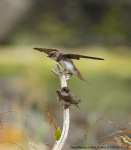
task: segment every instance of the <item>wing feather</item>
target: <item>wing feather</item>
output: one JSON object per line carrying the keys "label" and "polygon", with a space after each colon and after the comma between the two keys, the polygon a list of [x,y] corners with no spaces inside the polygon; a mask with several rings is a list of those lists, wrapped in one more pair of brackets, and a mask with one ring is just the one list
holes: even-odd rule
{"label": "wing feather", "polygon": [[102,58],[95,57],[82,55],[77,54],[73,54],[69,53],[68,54],[64,54],[63,56],[70,59],[75,59],[79,60],[81,58],[93,59],[100,60],[105,60]]}
{"label": "wing feather", "polygon": [[53,51],[58,51],[59,53],[59,50],[57,49],[51,48],[53,49],[43,48],[32,48],[41,52],[43,52],[47,54],[48,54]]}

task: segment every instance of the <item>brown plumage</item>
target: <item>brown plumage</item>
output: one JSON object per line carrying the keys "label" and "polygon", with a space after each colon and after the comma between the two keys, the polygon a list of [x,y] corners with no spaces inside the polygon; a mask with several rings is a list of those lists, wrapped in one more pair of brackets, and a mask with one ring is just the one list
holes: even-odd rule
{"label": "brown plumage", "polygon": [[[77,54],[70,53],[66,54],[62,53],[65,58],[71,59],[75,59],[80,60],[80,58],[94,59],[99,60],[105,60],[103,58],[93,57],[92,56],[88,56]],[[57,49],[53,49],[55,48],[50,49],[46,48],[35,48],[33,49],[37,50],[41,52],[45,52],[44,53],[48,54],[53,51],[61,52]]]}
{"label": "brown plumage", "polygon": [[48,54],[53,51],[60,51],[56,49],[41,48],[35,48],[33,49],[37,50],[41,52],[45,52],[44,53]]}
{"label": "brown plumage", "polygon": [[57,49],[53,49],[41,48],[34,48],[34,49],[47,54],[49,55],[46,57],[49,57],[54,60],[58,62],[64,69],[66,71],[70,72],[72,74],[76,75],[79,79],[84,81],[88,83],[89,84],[82,76],[78,69],[76,67],[71,59],[75,59],[80,60],[80,58],[94,59],[99,60],[105,60],[102,58],[94,57],[82,55],[76,54],[69,54],[71,53],[65,54],[61,52]]}
{"label": "brown plumage", "polygon": [[68,87],[64,87],[60,90],[55,91],[57,92],[57,97],[60,102],[64,105],[70,106],[71,104],[74,105],[79,108],[78,103],[82,102],[80,101],[82,100],[76,100],[74,96],[74,94],[73,96],[70,92],[70,89]]}

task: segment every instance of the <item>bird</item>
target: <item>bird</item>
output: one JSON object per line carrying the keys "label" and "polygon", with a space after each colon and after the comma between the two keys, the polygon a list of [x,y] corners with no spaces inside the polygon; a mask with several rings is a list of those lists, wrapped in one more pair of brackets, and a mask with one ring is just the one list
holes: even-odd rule
{"label": "bird", "polygon": [[76,67],[71,59],[81,60],[79,59],[82,58],[92,59],[101,60],[105,60],[102,58],[95,57],[82,55],[78,54],[68,53],[67,54],[63,53],[57,49],[53,48],[34,48],[34,49],[44,53],[48,54],[47,58],[48,57],[54,60],[60,64],[64,69],[66,71],[67,71],[73,75],[76,75],[79,79],[84,81],[88,83],[89,84],[82,76],[80,72]]}
{"label": "bird", "polygon": [[58,99],[63,105],[70,106],[71,104],[74,105],[79,108],[78,104],[82,101],[80,100],[75,99],[75,96],[71,94],[70,90],[71,91],[68,87],[64,87],[61,89],[56,91],[57,93],[57,97]]}

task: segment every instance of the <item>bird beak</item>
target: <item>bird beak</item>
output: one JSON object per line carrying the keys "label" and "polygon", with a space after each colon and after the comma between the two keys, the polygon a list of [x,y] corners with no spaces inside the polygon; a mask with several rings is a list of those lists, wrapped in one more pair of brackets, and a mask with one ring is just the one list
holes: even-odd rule
{"label": "bird beak", "polygon": [[49,55],[46,57],[51,57]]}
{"label": "bird beak", "polygon": [[58,91],[59,90],[55,91],[58,92]]}

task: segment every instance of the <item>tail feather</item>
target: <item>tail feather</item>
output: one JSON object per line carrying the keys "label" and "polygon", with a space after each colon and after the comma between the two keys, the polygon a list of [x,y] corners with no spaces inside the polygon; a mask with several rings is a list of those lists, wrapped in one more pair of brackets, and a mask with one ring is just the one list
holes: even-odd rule
{"label": "tail feather", "polygon": [[86,82],[90,85],[82,76],[78,69],[75,67],[74,68],[75,73],[72,73],[75,75],[81,80]]}
{"label": "tail feather", "polygon": [[88,82],[83,78],[81,74],[77,75],[76,75],[79,79],[86,82],[90,85],[89,82]]}
{"label": "tail feather", "polygon": [[76,104],[74,104],[74,105],[80,109],[80,107]]}
{"label": "tail feather", "polygon": [[78,100],[74,99],[74,101],[70,103],[79,108],[80,108],[78,105],[81,101],[82,100]]}

